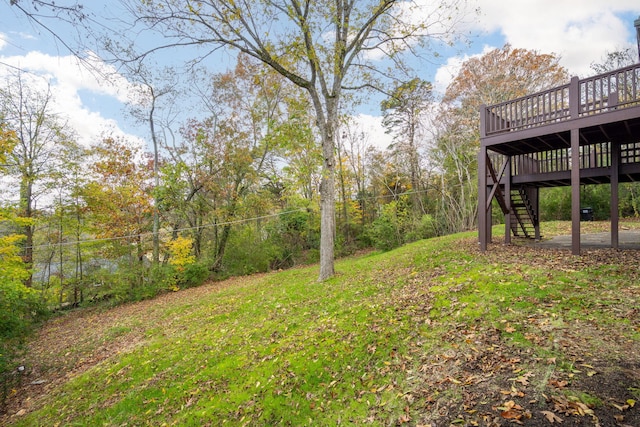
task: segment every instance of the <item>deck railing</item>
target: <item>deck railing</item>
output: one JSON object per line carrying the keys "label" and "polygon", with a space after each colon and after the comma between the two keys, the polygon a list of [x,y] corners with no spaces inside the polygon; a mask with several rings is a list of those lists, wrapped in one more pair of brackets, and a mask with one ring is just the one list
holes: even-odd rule
{"label": "deck railing", "polygon": [[504,132],[517,131],[610,111],[640,104],[640,63],[631,66],[583,79],[573,78],[571,83],[519,98],[494,105],[481,107],[481,136],[487,136]]}
{"label": "deck railing", "polygon": [[[513,156],[511,168],[511,172],[512,176],[535,174],[540,174],[569,171],[572,169],[571,148],[561,148]],[[604,168],[611,167],[613,154],[612,147],[610,142],[604,142],[580,146],[579,158],[580,164],[580,169]],[[620,164],[640,163],[640,142],[634,143],[622,144],[620,147]]]}

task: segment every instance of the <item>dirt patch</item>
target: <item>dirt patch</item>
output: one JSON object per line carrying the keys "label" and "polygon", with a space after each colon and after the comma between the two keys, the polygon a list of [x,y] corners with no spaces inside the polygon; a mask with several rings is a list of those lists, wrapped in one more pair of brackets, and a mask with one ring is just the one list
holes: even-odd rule
{"label": "dirt patch", "polygon": [[[586,317],[582,320],[562,323],[545,315],[542,309],[539,315],[529,316],[522,327],[524,335],[534,347],[513,346],[509,335],[498,329],[489,329],[480,322],[476,325],[449,325],[447,335],[442,337],[449,350],[422,358],[420,371],[414,380],[415,393],[428,403],[420,412],[421,418],[412,420],[418,425],[435,427],[448,426],[504,426],[508,425],[547,426],[560,424],[564,426],[612,426],[623,427],[640,426],[640,353],[637,340],[629,339],[629,331],[640,332],[640,286],[617,288],[615,294],[607,295],[606,305],[595,303],[588,310],[598,310],[619,321],[620,328],[605,327]],[[493,245],[485,255],[487,262],[534,266],[539,269],[575,271],[607,264],[632,279],[632,283],[640,283],[640,252],[605,249],[583,251],[582,256],[576,257],[566,251],[528,246]],[[539,354],[562,354],[562,359]]]}
{"label": "dirt patch", "polygon": [[[640,358],[634,346],[625,340],[610,340],[607,347],[595,352],[587,352],[568,363],[561,364],[554,358],[541,358],[536,356],[533,349],[514,348],[506,342],[501,331],[477,328],[465,331],[464,344],[456,345],[459,339],[450,342],[452,349],[424,358],[420,369],[414,380],[414,397],[422,397],[428,404],[421,410],[422,418],[413,421],[418,425],[437,427],[444,426],[503,426],[507,425],[546,426],[560,423],[564,426],[640,426]],[[581,336],[584,342],[574,343],[578,348],[589,349],[590,332],[598,332],[595,328]],[[625,359],[610,357],[610,350]],[[450,339],[458,334],[452,333]]]}

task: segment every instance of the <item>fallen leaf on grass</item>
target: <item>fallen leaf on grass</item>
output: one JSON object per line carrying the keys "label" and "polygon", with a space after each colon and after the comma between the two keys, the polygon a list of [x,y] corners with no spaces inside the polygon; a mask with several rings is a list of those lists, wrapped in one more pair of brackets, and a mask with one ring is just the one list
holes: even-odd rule
{"label": "fallen leaf on grass", "polygon": [[454,384],[461,384],[461,381],[460,381],[456,379],[451,377],[447,377],[444,381],[448,381]]}
{"label": "fallen leaf on grass", "polygon": [[561,389],[567,386],[568,384],[568,382],[567,381],[559,380],[549,380],[549,385],[550,385],[559,389]]}
{"label": "fallen leaf on grass", "polygon": [[594,414],[593,410],[587,405],[579,401],[575,398],[568,399],[564,396],[554,396],[550,399],[554,402],[554,409],[568,415],[578,415],[582,416]]}
{"label": "fallen leaf on grass", "polygon": [[541,412],[551,424],[555,423],[555,422],[559,423],[563,423],[563,419],[554,413],[550,411],[541,411]]}
{"label": "fallen leaf on grass", "polygon": [[530,385],[528,379],[535,375],[531,372],[528,372],[514,379],[509,379],[511,380],[519,383],[524,386]]}
{"label": "fallen leaf on grass", "polygon": [[522,415],[520,411],[514,410],[507,410],[509,411],[505,411],[501,412],[501,416],[506,419],[516,419],[516,420],[522,417]]}
{"label": "fallen leaf on grass", "polygon": [[499,409],[502,411],[508,411],[515,408],[516,409],[521,409],[523,408],[514,402],[516,401],[511,400],[506,402],[503,405],[498,407],[497,409]]}
{"label": "fallen leaf on grass", "polygon": [[578,414],[582,416],[589,415],[593,415],[594,411],[585,404],[581,402],[570,402],[570,406],[571,406],[576,410]]}
{"label": "fallen leaf on grass", "polygon": [[407,415],[401,415],[398,421],[401,424],[409,423],[411,420],[411,418]]}
{"label": "fallen leaf on grass", "polygon": [[496,408],[502,412],[500,414],[502,418],[510,420],[515,423],[522,424],[522,419],[527,419],[531,418],[531,413],[518,404],[512,400],[505,403],[501,406]]}
{"label": "fallen leaf on grass", "polygon": [[632,407],[634,406],[632,405],[630,405],[629,402],[631,400],[633,403],[633,401],[634,400],[628,399],[626,404],[620,405],[614,402],[610,402],[610,405],[621,411],[623,411],[627,410]]}
{"label": "fallen leaf on grass", "polygon": [[509,395],[515,397],[524,397],[525,395],[523,392],[517,389],[513,386],[512,385],[511,390],[501,390],[500,393],[504,395]]}

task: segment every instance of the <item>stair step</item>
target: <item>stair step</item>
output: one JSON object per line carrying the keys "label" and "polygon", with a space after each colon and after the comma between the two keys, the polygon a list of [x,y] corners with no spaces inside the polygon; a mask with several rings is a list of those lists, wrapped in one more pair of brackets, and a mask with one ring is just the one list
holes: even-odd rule
{"label": "stair step", "polygon": [[520,188],[510,192],[511,211],[516,220],[511,222],[511,232],[517,237],[535,238],[535,225],[536,217],[533,211],[533,207],[528,198],[528,194],[524,189]]}

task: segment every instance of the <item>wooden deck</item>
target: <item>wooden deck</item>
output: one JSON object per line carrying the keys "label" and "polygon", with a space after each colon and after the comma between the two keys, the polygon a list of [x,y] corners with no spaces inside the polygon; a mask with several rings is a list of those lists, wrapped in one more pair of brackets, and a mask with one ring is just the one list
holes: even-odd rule
{"label": "wooden deck", "polygon": [[509,243],[511,234],[523,233],[527,237],[539,237],[537,192],[540,187],[572,185],[572,213],[574,225],[574,253],[580,253],[579,234],[579,216],[580,210],[579,185],[612,183],[612,246],[617,247],[617,188],[619,182],[640,181],[640,63],[632,66],[585,79],[573,78],[568,84],[499,104],[480,107],[479,190],[480,194],[479,219],[481,248],[485,250],[490,239],[491,202],[495,197],[505,216],[505,222],[510,229],[504,238]]}

